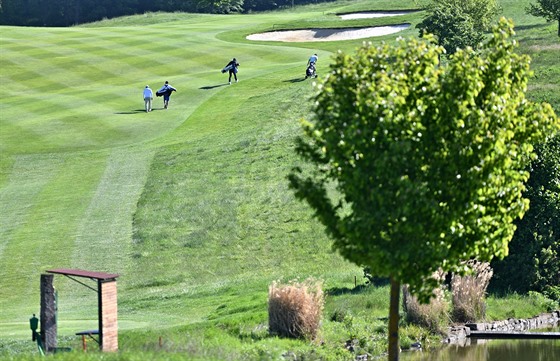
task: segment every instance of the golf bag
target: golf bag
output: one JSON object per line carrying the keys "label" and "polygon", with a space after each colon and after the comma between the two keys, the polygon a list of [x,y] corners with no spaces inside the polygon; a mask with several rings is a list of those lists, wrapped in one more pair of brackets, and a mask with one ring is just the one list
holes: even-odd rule
{"label": "golf bag", "polygon": [[305,77],[307,80],[308,76],[309,78],[313,77],[316,78],[317,76],[315,67],[315,63],[310,63],[307,68]]}
{"label": "golf bag", "polygon": [[172,90],[166,87],[162,87],[164,88],[158,90],[156,93],[156,97],[160,97],[166,95],[170,95],[172,92]]}

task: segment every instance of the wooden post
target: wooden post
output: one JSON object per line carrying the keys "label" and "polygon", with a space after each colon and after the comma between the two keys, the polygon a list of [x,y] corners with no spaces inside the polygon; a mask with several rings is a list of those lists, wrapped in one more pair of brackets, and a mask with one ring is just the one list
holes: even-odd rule
{"label": "wooden post", "polygon": [[56,308],[55,291],[53,283],[54,275],[50,274],[41,274],[41,282],[40,286],[41,292],[40,322],[41,334],[44,350],[48,352],[57,347],[57,337]]}

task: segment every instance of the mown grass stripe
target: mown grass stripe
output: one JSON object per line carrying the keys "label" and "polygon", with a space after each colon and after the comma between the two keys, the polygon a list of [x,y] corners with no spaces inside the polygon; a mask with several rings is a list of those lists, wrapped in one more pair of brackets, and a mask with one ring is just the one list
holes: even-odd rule
{"label": "mown grass stripe", "polygon": [[[76,226],[91,195],[91,189],[97,184],[104,159],[98,155],[51,155],[52,159],[40,163],[30,162],[33,158],[25,160],[35,166],[36,170],[34,174],[36,178],[47,178],[47,182],[34,183],[38,188],[34,194],[33,201],[25,211],[25,219],[11,233],[10,241],[4,248],[2,256],[2,273],[0,279],[0,289],[3,294],[0,298],[0,307],[7,312],[12,308],[7,306],[19,299],[20,307],[28,313],[35,312],[38,299],[36,288],[40,273],[48,268],[65,267],[69,264]],[[21,213],[23,204],[12,204],[8,212]],[[78,182],[75,174],[81,175]]]}
{"label": "mown grass stripe", "polygon": [[[6,185],[0,189],[0,219],[0,259],[2,259],[4,247],[9,244],[14,232],[20,227],[25,224],[25,221],[37,195],[40,191],[49,181],[54,174],[50,171],[45,174],[44,169],[48,167],[52,169],[56,169],[63,163],[63,159],[57,159],[48,155],[41,156],[17,156],[10,169],[3,170],[9,175],[6,178]],[[2,268],[2,272],[6,272],[8,268]]]}
{"label": "mown grass stripe", "polygon": [[72,266],[79,268],[119,273],[123,273],[128,270],[132,235],[132,216],[136,208],[136,202],[142,190],[148,172],[150,161],[153,155],[153,151],[134,148],[130,149],[114,149],[109,156],[107,165],[78,229],[74,253],[72,257]]}

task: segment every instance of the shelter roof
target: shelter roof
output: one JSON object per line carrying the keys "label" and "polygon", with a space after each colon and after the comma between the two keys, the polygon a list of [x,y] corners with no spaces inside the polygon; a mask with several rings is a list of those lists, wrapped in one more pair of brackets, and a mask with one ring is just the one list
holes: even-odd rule
{"label": "shelter roof", "polygon": [[65,275],[70,276],[81,277],[100,280],[112,280],[120,276],[117,274],[113,274],[102,272],[97,272],[84,270],[74,269],[53,269],[51,270],[47,270],[46,272]]}

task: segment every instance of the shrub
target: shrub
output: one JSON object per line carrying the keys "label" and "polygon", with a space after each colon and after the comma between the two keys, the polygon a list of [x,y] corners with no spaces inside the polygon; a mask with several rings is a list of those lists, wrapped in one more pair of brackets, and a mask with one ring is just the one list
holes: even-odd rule
{"label": "shrub", "polygon": [[487,287],[489,283],[493,273],[492,269],[488,262],[479,262],[475,260],[466,261],[466,265],[473,273],[462,276],[454,274],[451,281],[452,301],[452,317],[455,322],[473,322],[484,318],[486,309],[485,296]]}
{"label": "shrub", "polygon": [[545,295],[535,291],[529,291],[528,294],[529,298],[533,304],[541,309],[545,309],[548,313],[549,312],[553,311],[559,308],[559,303],[558,302],[554,300],[549,298]]}
{"label": "shrub", "polygon": [[331,321],[336,322],[343,322],[345,318],[346,318],[348,313],[346,310],[342,309],[336,309],[332,314],[330,318]]}
{"label": "shrub", "polygon": [[560,303],[560,286],[549,286],[543,291],[544,295],[550,299]]}
{"label": "shrub", "polygon": [[363,268],[364,278],[366,278],[366,283],[367,285],[380,286],[384,286],[389,284],[389,278],[387,277],[380,277],[376,276],[371,273],[371,268],[367,266]]}
{"label": "shrub", "polygon": [[[430,304],[421,304],[416,297],[411,294],[408,289],[408,286],[403,286],[403,306],[405,313],[405,320],[409,323],[428,328],[431,332],[442,333],[448,322],[448,304],[446,300],[443,288],[439,287],[433,291],[433,296],[430,300]],[[443,282],[445,275],[442,271],[434,273],[434,278],[441,282]]]}
{"label": "shrub", "polygon": [[324,299],[321,282],[309,279],[301,283],[293,281],[286,285],[282,285],[274,281],[269,288],[268,313],[269,311],[269,332],[280,336],[294,338],[315,338],[320,325],[322,311],[324,303]]}

